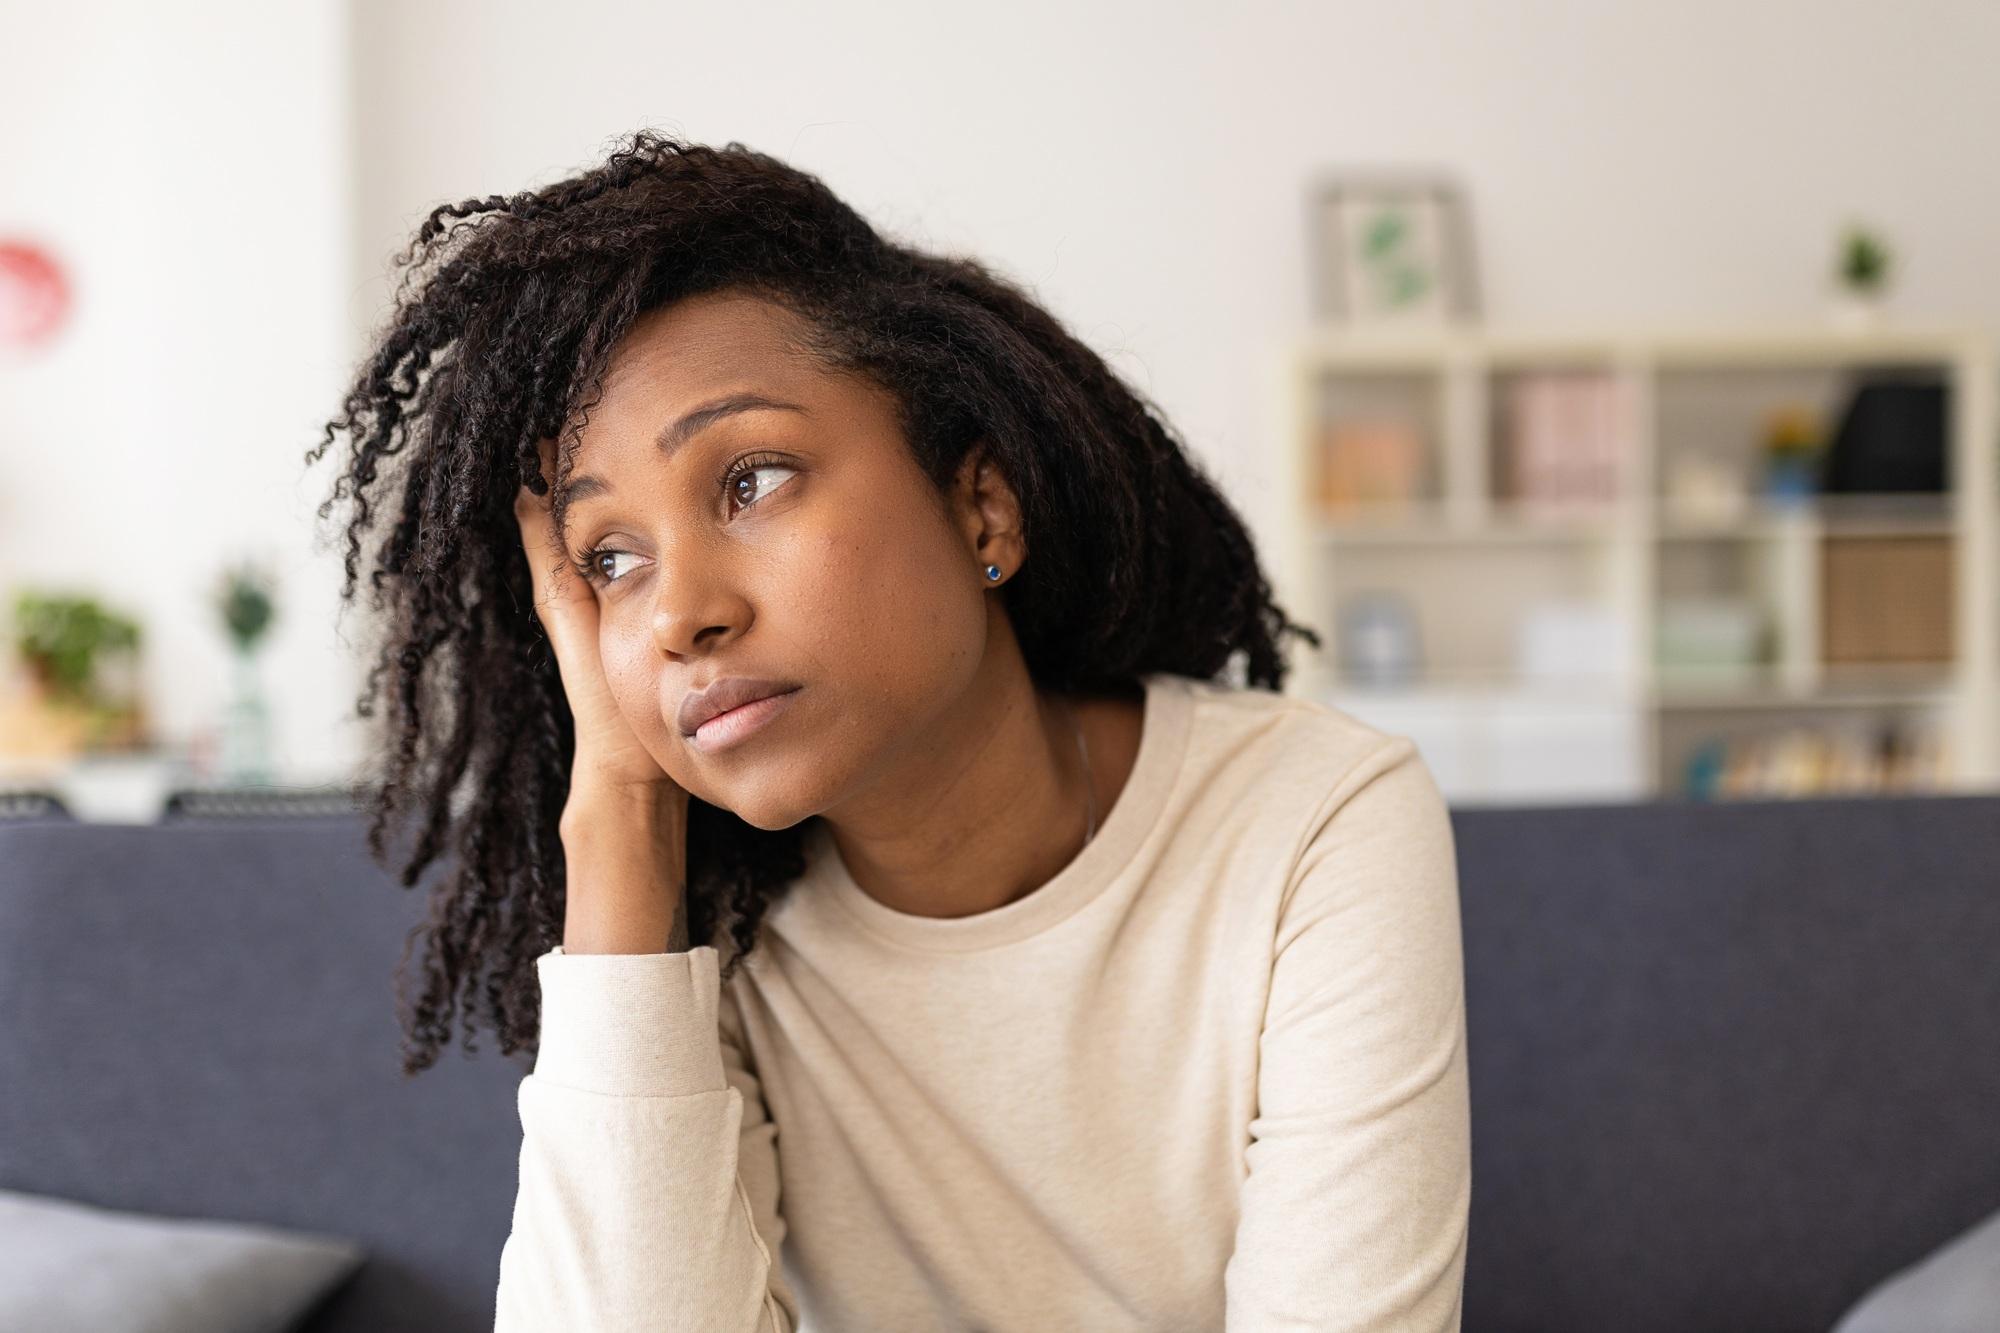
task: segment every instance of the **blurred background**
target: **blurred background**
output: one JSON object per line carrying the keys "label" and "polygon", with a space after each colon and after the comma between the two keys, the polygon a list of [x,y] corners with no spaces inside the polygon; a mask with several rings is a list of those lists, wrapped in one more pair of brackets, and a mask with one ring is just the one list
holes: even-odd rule
{"label": "blurred background", "polygon": [[1017,278],[1159,405],[1252,524],[1287,611],[1323,634],[1290,685],[1416,739],[1456,805],[2000,789],[2000,517],[1992,330],[2000,314],[1999,180],[1986,139],[2000,116],[2000,7],[1970,3],[1325,4],[1012,6],[990,13],[913,3],[720,7],[303,0],[288,4],[8,6],[9,77],[0,88],[0,777],[102,818],[146,818],[177,789],[337,787],[360,759],[361,610],[338,614],[338,535],[315,520],[335,462],[303,463],[391,296],[391,256],[435,205],[542,185],[596,161],[613,139],[645,124],[708,143],[738,140],[814,171],[884,230],[987,260]]}

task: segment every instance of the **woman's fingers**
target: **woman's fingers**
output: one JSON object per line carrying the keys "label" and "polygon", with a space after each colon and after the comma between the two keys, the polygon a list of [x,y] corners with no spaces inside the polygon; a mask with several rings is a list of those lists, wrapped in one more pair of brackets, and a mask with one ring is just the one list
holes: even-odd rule
{"label": "woman's fingers", "polygon": [[[602,664],[599,645],[599,609],[594,589],[574,566],[555,531],[549,497],[534,494],[524,483],[518,490],[514,506],[524,550],[530,565],[535,610],[552,643],[562,686],[575,726],[576,753],[571,782],[604,782],[617,786],[671,781],[626,722],[613,697]],[[544,441],[544,478],[553,473]]]}
{"label": "woman's fingers", "polygon": [[518,490],[514,506],[524,550],[530,565],[535,611],[551,640],[570,707],[580,723],[599,727],[612,721],[600,712],[611,705],[598,656],[598,609],[594,591],[573,566],[555,531],[548,495],[537,495],[524,484]]}
{"label": "woman's fingers", "polygon": [[537,496],[524,484],[517,493],[515,510],[524,550],[530,565],[536,612],[557,648],[559,657],[568,655],[580,627],[587,626],[594,648],[596,607],[594,594],[574,568],[557,538],[547,496]]}

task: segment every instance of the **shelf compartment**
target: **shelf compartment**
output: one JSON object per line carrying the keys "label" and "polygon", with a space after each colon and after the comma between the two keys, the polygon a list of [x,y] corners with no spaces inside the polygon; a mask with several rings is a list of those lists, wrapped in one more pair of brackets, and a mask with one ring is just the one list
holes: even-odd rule
{"label": "shelf compartment", "polygon": [[1356,543],[1343,546],[1324,562],[1322,623],[1331,626],[1329,668],[1343,687],[1372,682],[1375,676],[1357,676],[1342,668],[1367,650],[1347,641],[1352,628],[1351,613],[1362,596],[1388,596],[1413,626],[1415,669],[1408,682],[1514,678],[1532,648],[1530,625],[1540,624],[1545,632],[1565,633],[1565,626],[1553,617],[1534,618],[1537,608],[1549,608],[1572,621],[1579,607],[1602,609],[1608,639],[1570,675],[1592,678],[1630,678],[1630,649],[1617,640],[1617,564],[1606,546],[1517,541],[1481,546],[1479,559],[1467,561],[1465,546],[1454,544],[1405,545]]}
{"label": "shelf compartment", "polygon": [[1441,376],[1421,371],[1377,370],[1319,377],[1311,412],[1310,460],[1306,474],[1311,512],[1330,520],[1422,511],[1444,499],[1444,385]]}
{"label": "shelf compartment", "polygon": [[1890,701],[1833,712],[1811,706],[1704,711],[1670,711],[1659,715],[1658,790],[1668,799],[1771,799],[1787,797],[1946,791],[1952,788],[1951,701],[1942,697]]}
{"label": "shelf compartment", "polygon": [[1485,471],[1489,501],[1529,517],[1600,513],[1615,507],[1628,488],[1623,480],[1638,449],[1635,386],[1612,361],[1582,360],[1534,366],[1495,366],[1490,371],[1486,388]]}
{"label": "shelf compartment", "polygon": [[1661,517],[1689,522],[1702,507],[1713,507],[1717,522],[1733,522],[1741,505],[1764,496],[1768,489],[1765,437],[1775,414],[1786,411],[1802,412],[1812,420],[1823,447],[1838,425],[1838,417],[1852,391],[1853,369],[1843,365],[1688,365],[1660,370],[1655,384],[1657,432],[1651,492],[1662,499]]}

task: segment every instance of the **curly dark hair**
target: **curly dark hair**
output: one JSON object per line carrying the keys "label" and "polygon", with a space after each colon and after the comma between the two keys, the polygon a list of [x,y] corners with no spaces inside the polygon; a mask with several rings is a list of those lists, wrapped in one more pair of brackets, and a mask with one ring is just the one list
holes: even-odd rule
{"label": "curly dark hair", "polygon": [[[1152,671],[1283,688],[1283,635],[1320,638],[1278,610],[1243,522],[1152,405],[1016,285],[971,258],[934,256],[885,238],[814,176],[734,141],[718,149],[639,130],[589,171],[532,191],[436,206],[392,263],[410,267],[342,405],[305,461],[315,464],[342,431],[353,448],[318,516],[349,498],[341,602],[353,604],[367,533],[379,524],[368,580],[379,644],[356,708],[370,719],[387,677],[389,710],[368,788],[368,849],[386,867],[391,827],[421,820],[397,875],[407,889],[450,847],[457,863],[432,889],[428,922],[411,931],[397,979],[419,934],[427,941],[423,995],[404,1011],[406,1077],[433,1064],[464,1001],[464,1051],[475,1052],[474,1012],[497,1030],[503,1055],[537,1048],[540,1001],[534,959],[561,941],[566,886],[558,823],[568,791],[574,727],[549,639],[531,604],[532,579],[512,505],[522,485],[546,495],[537,441],[576,438],[615,344],[641,314],[681,298],[725,287],[757,295],[804,317],[813,354],[831,369],[862,371],[895,395],[908,447],[941,491],[971,447],[983,441],[1019,497],[1031,561],[999,592],[1033,679],[1047,690],[1130,690]],[[804,869],[804,824],[769,832],[690,795],[685,908],[690,939],[733,942],[723,979],[753,947],[764,910]]]}

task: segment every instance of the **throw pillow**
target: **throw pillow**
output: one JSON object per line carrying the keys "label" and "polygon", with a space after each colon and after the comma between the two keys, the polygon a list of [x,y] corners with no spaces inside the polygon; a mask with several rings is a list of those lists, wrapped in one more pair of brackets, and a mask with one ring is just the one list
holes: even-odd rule
{"label": "throw pillow", "polygon": [[2000,1325],[2000,1210],[1924,1257],[1878,1283],[1841,1317],[1832,1333],[1988,1333]]}
{"label": "throw pillow", "polygon": [[243,1223],[140,1214],[20,1191],[0,1189],[0,1329],[31,1329],[49,1333],[282,1333],[364,1262],[365,1251],[350,1240]]}

